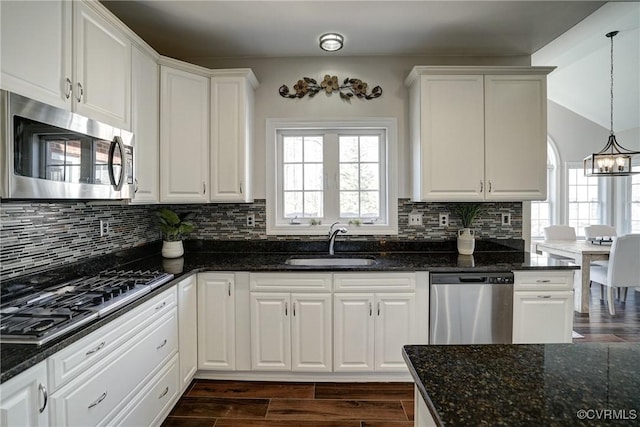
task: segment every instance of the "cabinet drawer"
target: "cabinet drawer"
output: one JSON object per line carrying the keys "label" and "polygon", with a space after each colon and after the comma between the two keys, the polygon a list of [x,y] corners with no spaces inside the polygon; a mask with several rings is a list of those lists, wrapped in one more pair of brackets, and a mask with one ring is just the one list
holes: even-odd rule
{"label": "cabinet drawer", "polygon": [[332,275],[325,273],[259,273],[250,275],[250,290],[255,291],[298,292],[304,292],[331,291],[331,287]]}
{"label": "cabinet drawer", "polygon": [[177,351],[177,311],[175,308],[135,336],[123,352],[116,352],[69,383],[51,396],[52,408],[52,420],[54,425],[85,426],[101,425],[105,424],[130,401],[149,380],[153,371],[170,359]]}
{"label": "cabinet drawer", "polygon": [[416,286],[415,273],[342,273],[334,275],[334,291],[360,291],[367,292],[390,291],[394,292],[401,291],[414,291]]}
{"label": "cabinet drawer", "polygon": [[49,379],[49,385],[52,393],[81,373],[104,358],[136,334],[176,306],[176,289],[173,287],[126,314],[118,318],[84,338],[56,353],[48,359]]}
{"label": "cabinet drawer", "polygon": [[514,290],[528,290],[535,291],[539,290],[546,291],[564,291],[573,289],[573,280],[574,270],[569,270],[567,271],[539,272],[514,272]]}
{"label": "cabinet drawer", "polygon": [[175,355],[159,373],[154,378],[146,388],[141,391],[137,399],[128,407],[123,411],[121,416],[113,420],[110,424],[121,426],[142,426],[159,425],[165,415],[171,408],[173,404],[178,397],[180,388],[179,383],[178,355]]}

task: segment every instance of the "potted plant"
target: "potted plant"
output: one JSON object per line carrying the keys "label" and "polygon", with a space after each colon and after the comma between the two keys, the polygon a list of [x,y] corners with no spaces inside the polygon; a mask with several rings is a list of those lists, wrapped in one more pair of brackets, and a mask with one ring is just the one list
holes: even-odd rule
{"label": "potted plant", "polygon": [[463,203],[455,206],[454,209],[455,214],[459,217],[463,228],[458,230],[457,243],[458,252],[463,255],[469,255],[473,254],[475,247],[475,234],[471,227],[475,218],[479,216],[484,210],[483,204],[477,203]]}
{"label": "potted plant", "polygon": [[177,214],[171,210],[166,208],[161,208],[155,212],[156,218],[163,236],[162,256],[166,258],[175,258],[180,257],[184,254],[184,250],[182,240],[183,236],[193,231],[196,227],[189,220],[193,214],[188,214],[182,218]]}

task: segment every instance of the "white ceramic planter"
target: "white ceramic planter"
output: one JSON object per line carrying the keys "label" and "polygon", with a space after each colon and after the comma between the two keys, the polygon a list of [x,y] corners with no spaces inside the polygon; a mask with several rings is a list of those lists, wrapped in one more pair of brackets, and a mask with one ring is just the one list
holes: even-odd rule
{"label": "white ceramic planter", "polygon": [[457,247],[459,254],[464,255],[472,255],[474,251],[475,247],[475,234],[473,230],[469,228],[464,228],[459,230],[458,229]]}
{"label": "white ceramic planter", "polygon": [[183,241],[163,241],[163,245],[162,248],[161,253],[164,258],[176,258],[180,257],[184,254]]}

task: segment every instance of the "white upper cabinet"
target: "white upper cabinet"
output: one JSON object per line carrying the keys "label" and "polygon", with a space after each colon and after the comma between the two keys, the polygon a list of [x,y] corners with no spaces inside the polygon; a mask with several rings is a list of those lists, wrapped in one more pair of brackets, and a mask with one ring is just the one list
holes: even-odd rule
{"label": "white upper cabinet", "polygon": [[131,42],[124,33],[111,22],[92,5],[82,2],[74,2],[74,64],[73,95],[76,106],[75,112],[124,129],[131,129]]}
{"label": "white upper cabinet", "polygon": [[161,65],[160,108],[160,202],[165,203],[205,203],[209,201],[209,78],[189,71]]}
{"label": "white upper cabinet", "polygon": [[215,70],[215,76],[211,78],[211,189],[210,200],[214,202],[253,202],[251,175],[252,169],[251,165],[252,145],[254,91],[258,83],[252,71],[247,69],[240,70]]}
{"label": "white upper cabinet", "polygon": [[1,73],[0,80],[2,88],[45,103],[65,109],[71,109],[72,61],[72,2],[61,0],[57,1],[0,1],[0,11],[1,23],[0,27],[1,53],[0,63]]}
{"label": "white upper cabinet", "polygon": [[419,201],[493,201],[545,200],[546,196],[546,76],[554,67],[414,67],[406,81],[410,91],[410,127],[414,164],[413,199]]}
{"label": "white upper cabinet", "polygon": [[132,51],[132,129],[134,136],[135,155],[134,155],[136,183],[136,190],[132,203],[159,203],[159,197],[159,108],[159,68],[156,57],[150,53],[134,45]]}
{"label": "white upper cabinet", "polygon": [[53,0],[33,2],[1,2],[2,26],[2,88],[62,108],[67,109],[111,125],[129,130],[131,126],[131,42],[115,17],[97,2]]}

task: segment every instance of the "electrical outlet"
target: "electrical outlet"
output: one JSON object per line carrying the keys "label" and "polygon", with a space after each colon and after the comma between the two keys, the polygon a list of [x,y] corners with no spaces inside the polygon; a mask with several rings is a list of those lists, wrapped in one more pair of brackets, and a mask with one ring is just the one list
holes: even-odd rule
{"label": "electrical outlet", "polygon": [[440,213],[439,216],[439,227],[448,227],[449,223],[449,214],[447,213]]}
{"label": "electrical outlet", "polygon": [[251,213],[252,214],[248,214],[246,218],[246,226],[249,227],[255,227],[255,214]]}
{"label": "electrical outlet", "polygon": [[502,213],[501,216],[502,216],[501,225],[506,226],[510,226],[511,224],[511,214],[509,213]]}
{"label": "electrical outlet", "polygon": [[410,213],[409,216],[409,225],[412,226],[421,226],[423,225],[422,218],[422,214],[416,213]]}
{"label": "electrical outlet", "polygon": [[105,237],[109,235],[110,231],[110,229],[108,221],[104,220],[100,220],[100,237]]}

